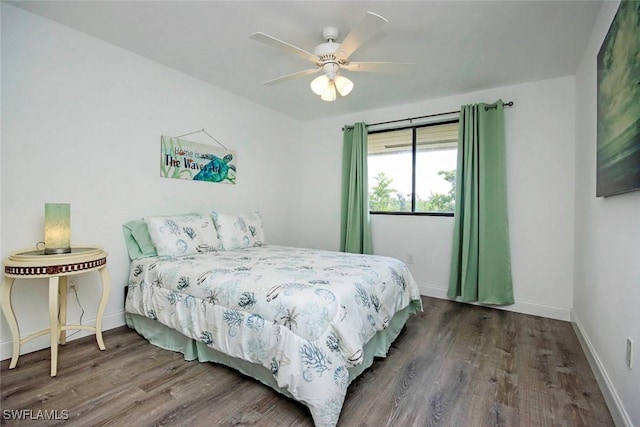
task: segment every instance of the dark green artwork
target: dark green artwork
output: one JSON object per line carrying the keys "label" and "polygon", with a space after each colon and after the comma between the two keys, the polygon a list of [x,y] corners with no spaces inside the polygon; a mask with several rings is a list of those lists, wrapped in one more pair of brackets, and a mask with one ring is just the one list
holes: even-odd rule
{"label": "dark green artwork", "polygon": [[640,189],[640,0],[622,0],[597,57],[597,181],[596,196],[608,196]]}

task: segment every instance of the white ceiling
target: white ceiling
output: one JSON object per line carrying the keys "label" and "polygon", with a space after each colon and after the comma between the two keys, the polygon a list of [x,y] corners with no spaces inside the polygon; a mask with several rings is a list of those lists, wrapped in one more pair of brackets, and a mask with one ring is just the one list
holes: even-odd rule
{"label": "white ceiling", "polygon": [[[600,1],[250,1],[18,1],[11,4],[76,29],[300,120],[306,120],[401,104],[483,89],[574,74],[601,5]],[[311,62],[249,39],[251,33],[261,31],[312,52],[316,45],[323,42],[321,32],[325,26],[337,26],[343,38],[367,11],[372,11],[385,17],[390,22],[350,57],[355,61],[394,61],[415,63],[407,73],[393,74],[344,72],[356,85],[351,95],[332,102],[325,102],[310,91],[309,84],[314,76],[288,81],[276,86],[263,86],[261,82],[312,67]]]}

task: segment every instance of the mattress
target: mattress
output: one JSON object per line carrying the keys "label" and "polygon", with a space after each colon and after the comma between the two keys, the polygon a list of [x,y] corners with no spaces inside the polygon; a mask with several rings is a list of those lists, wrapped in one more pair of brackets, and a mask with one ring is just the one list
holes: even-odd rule
{"label": "mattress", "polygon": [[[406,313],[421,310],[421,302],[417,286],[406,265],[394,258],[267,245],[232,251],[220,251],[177,257],[153,257],[134,260],[131,265],[126,306],[129,319],[147,318],[238,362],[261,366],[273,379],[257,378],[308,406],[316,426],[335,426],[339,417],[347,387],[358,367],[366,366],[372,356],[365,351],[367,344],[382,331],[386,331],[399,312]],[[398,335],[392,332],[391,339]]]}

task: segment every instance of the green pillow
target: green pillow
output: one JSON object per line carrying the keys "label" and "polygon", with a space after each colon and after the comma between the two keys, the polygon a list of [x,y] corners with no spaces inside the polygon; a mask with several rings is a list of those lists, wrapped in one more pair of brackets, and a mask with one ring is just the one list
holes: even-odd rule
{"label": "green pillow", "polygon": [[157,256],[156,249],[152,241],[148,230],[147,225],[143,219],[137,219],[128,222],[123,225],[123,229],[125,241],[129,256],[131,260],[148,257]]}

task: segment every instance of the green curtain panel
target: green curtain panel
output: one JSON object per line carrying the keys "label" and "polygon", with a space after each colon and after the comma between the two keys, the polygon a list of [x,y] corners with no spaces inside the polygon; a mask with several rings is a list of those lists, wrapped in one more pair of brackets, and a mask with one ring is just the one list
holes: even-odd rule
{"label": "green curtain panel", "polygon": [[341,221],[341,239],[340,250],[344,252],[372,254],[372,246],[368,195],[367,146],[367,128],[365,123],[356,123],[352,126],[345,126],[343,136],[342,200]]}
{"label": "green curtain panel", "polygon": [[451,299],[459,297],[464,301],[475,301],[486,304],[506,305],[514,303],[511,268],[507,206],[506,163],[504,131],[504,108],[502,100],[494,104],[465,105],[461,107],[460,116],[454,239],[453,244],[450,279],[448,295]]}

